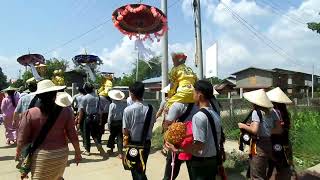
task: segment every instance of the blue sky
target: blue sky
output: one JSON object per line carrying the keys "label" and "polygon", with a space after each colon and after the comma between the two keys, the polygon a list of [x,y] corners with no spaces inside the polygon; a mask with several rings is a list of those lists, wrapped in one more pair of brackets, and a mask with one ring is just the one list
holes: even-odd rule
{"label": "blue sky", "polygon": [[[120,6],[138,1],[119,0],[115,1],[87,0],[66,0],[46,1],[32,0],[24,1],[12,0],[2,2],[0,9],[0,21],[2,25],[0,29],[0,62],[4,72],[11,78],[17,78],[18,71],[23,67],[16,62],[17,57],[29,52],[44,54],[46,58],[56,57],[70,60],[74,56],[86,50],[90,53],[97,54],[104,60],[104,64],[100,69],[115,72],[119,75],[130,70],[130,66],[122,66],[123,63],[132,63],[135,57],[133,46],[133,42],[124,37],[113,25],[111,21],[84,36],[61,48],[55,48],[100,23],[111,18],[112,11]],[[225,8],[215,0],[202,0],[202,26],[204,50],[217,40],[219,44],[219,76],[224,77],[242,68],[249,66],[255,66],[267,68],[280,67],[303,71],[310,71],[309,63],[315,63],[316,67],[320,66],[317,60],[320,55],[319,51],[315,53],[314,49],[319,49],[319,35],[308,30],[296,21],[307,22],[311,20],[319,20],[317,12],[320,8],[320,3],[315,0],[302,1],[298,0],[238,0],[234,1],[222,0],[225,3],[264,35],[272,40],[277,46],[284,50],[283,57],[259,40],[242,25],[237,22]],[[194,33],[191,0],[168,0],[168,5],[175,4],[168,9],[169,27],[169,46],[171,51],[186,51],[190,60],[189,64],[192,66],[194,46]],[[160,55],[159,43],[152,44],[148,41],[147,45],[154,51]],[[160,0],[145,0],[144,3],[160,7]],[[300,62],[302,66],[297,66]]]}

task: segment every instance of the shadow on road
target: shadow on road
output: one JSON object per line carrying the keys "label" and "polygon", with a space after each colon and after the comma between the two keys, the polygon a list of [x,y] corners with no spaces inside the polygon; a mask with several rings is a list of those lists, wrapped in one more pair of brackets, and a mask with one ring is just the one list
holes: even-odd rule
{"label": "shadow on road", "polygon": [[315,172],[311,172],[307,171],[308,172],[305,172],[301,174],[299,174],[299,180],[320,180],[320,174]]}
{"label": "shadow on road", "polygon": [[16,145],[14,144],[11,145],[1,146],[0,149],[5,149],[16,148]]}
{"label": "shadow on road", "polygon": [[1,156],[0,159],[0,161],[4,161],[13,160],[16,158],[13,156]]}

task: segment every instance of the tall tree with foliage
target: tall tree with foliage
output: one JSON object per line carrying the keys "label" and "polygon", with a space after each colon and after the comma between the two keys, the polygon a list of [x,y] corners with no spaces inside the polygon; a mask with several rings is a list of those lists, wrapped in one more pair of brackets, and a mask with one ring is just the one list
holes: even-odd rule
{"label": "tall tree with foliage", "polygon": [[1,66],[0,69],[0,90],[1,90],[7,87],[8,83],[7,85],[7,77],[3,72]]}
{"label": "tall tree with foliage", "polygon": [[52,58],[53,59],[46,60],[46,66],[47,64],[46,70],[47,68],[45,76],[43,78],[47,79],[51,79],[53,77],[53,73],[55,69],[56,70],[60,69],[65,72],[68,66],[68,62],[66,60],[62,59]]}
{"label": "tall tree with foliage", "polygon": [[[66,71],[67,67],[68,67],[68,63],[67,61],[62,59],[52,58],[53,59],[46,60],[46,72],[43,77],[45,79],[52,79],[54,70],[56,70],[60,69],[64,71]],[[28,80],[28,79],[33,77],[33,76],[30,70],[23,72],[22,78],[23,82],[27,82],[25,81]]]}
{"label": "tall tree with foliage", "polygon": [[[138,62],[138,80],[141,81],[151,78],[157,77],[161,76],[161,60],[159,56],[153,58],[148,61],[145,61],[141,59]],[[124,74],[124,76],[120,78],[117,79],[114,83],[115,85],[122,86],[127,86],[135,82],[136,81],[137,63],[133,63],[133,68],[130,74]]]}
{"label": "tall tree with foliage", "polygon": [[[320,34],[320,23],[312,22],[308,23],[307,24],[309,29],[313,30],[314,31],[315,31]],[[319,14],[320,16],[320,13]]]}
{"label": "tall tree with foliage", "polygon": [[[155,57],[148,61],[140,60],[138,62],[138,80],[141,81],[152,78],[161,76],[161,61],[159,56],[157,57]],[[134,69],[132,70],[132,74],[135,78],[137,70],[137,66],[135,62],[134,65]]]}

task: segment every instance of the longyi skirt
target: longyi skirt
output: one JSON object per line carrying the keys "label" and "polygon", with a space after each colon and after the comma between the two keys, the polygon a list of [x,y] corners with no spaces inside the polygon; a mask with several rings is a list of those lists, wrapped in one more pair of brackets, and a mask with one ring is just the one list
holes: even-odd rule
{"label": "longyi skirt", "polygon": [[31,170],[32,180],[58,180],[61,176],[62,178],[65,169],[67,165],[68,157],[68,147],[60,149],[54,150],[37,150],[34,154],[32,158],[32,165]]}

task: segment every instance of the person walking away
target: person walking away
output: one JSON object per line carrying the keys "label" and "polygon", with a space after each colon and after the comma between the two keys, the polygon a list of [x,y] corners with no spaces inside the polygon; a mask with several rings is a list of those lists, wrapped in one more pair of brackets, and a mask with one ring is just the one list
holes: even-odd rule
{"label": "person walking away", "polygon": [[279,122],[276,122],[275,114],[272,113],[271,108],[273,108],[273,104],[271,102],[268,98],[265,91],[262,89],[249,92],[243,94],[244,98],[250,102],[253,106],[253,111],[251,117],[251,123],[249,124],[238,123],[239,129],[243,130],[247,132],[251,135],[252,140],[250,150],[250,162],[249,160],[250,168],[250,178],[254,180],[267,180],[267,175],[268,161],[272,156],[272,145],[270,137],[273,128],[279,128]]}
{"label": "person walking away", "polygon": [[99,92],[100,100],[100,110],[102,114],[101,119],[102,117],[101,122],[99,135],[98,142],[101,143],[102,141],[102,137],[105,132],[105,125],[107,124],[108,120],[109,107],[111,103],[112,100],[110,98],[105,92],[101,92],[100,94]]}
{"label": "person walking away", "polygon": [[[75,151],[75,161],[78,165],[81,159],[81,154],[78,137],[74,125],[74,121],[72,109],[70,108],[71,102],[64,93],[57,95],[57,90],[63,90],[66,86],[55,86],[51,80],[43,80],[38,83],[37,90],[34,94],[41,100],[39,107],[34,107],[26,111],[22,118],[19,128],[16,159],[21,155],[23,149],[31,143],[37,147],[33,153],[31,153],[32,157],[31,166],[31,179],[39,179],[58,180],[62,179],[63,174],[67,165],[69,149],[68,148],[68,139],[72,144]],[[52,128],[45,131],[42,130],[50,123],[52,124]],[[35,145],[39,141],[39,137],[44,137],[43,141],[39,144]],[[28,174],[24,174],[21,178],[25,178]]]}
{"label": "person walking away", "polygon": [[218,171],[218,163],[220,166],[222,162],[220,150],[219,143],[221,139],[222,129],[222,125],[221,119],[217,112],[216,108],[212,106],[211,100],[213,95],[213,88],[210,82],[201,80],[200,80],[195,83],[194,90],[194,99],[196,104],[200,109],[192,118],[193,139],[193,143],[189,146],[184,149],[178,149],[171,144],[167,142],[166,144],[168,148],[177,153],[181,152],[185,152],[193,154],[191,160],[187,161],[187,164],[190,180],[211,180],[215,179]]}
{"label": "person walking away", "polygon": [[90,137],[92,137],[95,143],[97,148],[102,156],[104,156],[105,152],[102,146],[99,142],[100,127],[101,121],[100,102],[100,98],[96,94],[94,91],[94,86],[88,83],[84,83],[84,90],[85,90],[87,94],[83,97],[79,106],[79,116],[80,122],[78,125],[84,122],[83,127],[83,142],[85,149],[86,150],[82,153],[85,155],[89,156],[90,154],[91,145],[90,141]]}
{"label": "person walking away", "polygon": [[6,144],[8,145],[15,144],[16,142],[16,126],[13,126],[13,119],[14,111],[19,100],[18,96],[15,95],[17,89],[10,86],[9,87],[3,90],[1,90],[7,94],[7,96],[2,100],[1,105],[1,110],[3,114],[4,124],[5,130]]}
{"label": "person walking away", "polygon": [[81,103],[83,97],[87,94],[86,91],[82,88],[84,87],[78,87],[78,89],[79,93],[73,97],[72,105],[73,109],[73,110],[75,113],[75,121],[77,125],[78,123],[77,129],[78,131],[81,135],[82,137],[83,133],[83,125],[84,127],[83,122],[85,121],[81,120],[80,120],[79,116],[80,112],[79,106]]}
{"label": "person walking away", "polygon": [[115,146],[115,138],[117,138],[117,146],[119,155],[117,156],[121,159],[122,159],[123,149],[123,142],[122,123],[123,113],[125,108],[127,107],[126,103],[122,101],[125,97],[125,95],[122,91],[118,90],[110,90],[108,94],[109,94],[109,96],[112,100],[112,102],[109,107],[108,120],[108,124],[110,132],[110,134],[107,146],[107,147],[111,149],[107,151],[109,152],[107,153],[112,154],[113,150]]}
{"label": "person walking away", "polygon": [[290,115],[287,109],[287,105],[292,103],[288,96],[278,87],[267,92],[267,95],[271,102],[273,103],[274,107],[272,110],[276,115],[280,122],[281,128],[279,132],[273,131],[271,137],[273,152],[273,158],[269,162],[268,178],[271,178],[275,167],[276,171],[275,180],[290,180],[292,176],[296,176],[296,173],[294,169],[293,159],[292,146],[289,136],[290,132]]}
{"label": "person walking away", "polygon": [[[27,111],[29,109],[36,106],[38,103],[39,105],[39,99],[34,94],[27,94],[19,99],[18,103],[15,109],[13,122],[13,126],[19,127],[20,121],[23,113]],[[26,81],[28,88],[28,89],[30,92],[31,93],[35,92],[37,89],[37,83],[35,79],[33,78],[31,78]]]}
{"label": "person walking away", "polygon": [[[145,105],[142,100],[144,93],[144,84],[141,82],[135,82],[133,85],[129,86],[129,92],[133,102],[131,106],[126,107],[123,114],[123,122],[124,148],[128,145],[132,145],[143,146],[143,152],[142,156],[143,162],[146,168],[151,145],[152,133],[153,126],[155,122],[155,116],[153,112],[152,116],[149,122],[146,121],[148,113],[152,113],[152,105]],[[133,180],[147,180],[147,177],[144,169],[142,172],[137,169],[133,169],[131,172]],[[149,127],[143,128],[145,124],[150,123]],[[144,128],[146,129],[145,134],[147,135],[143,136]]]}
{"label": "person walking away", "polygon": [[74,95],[72,103],[72,107],[75,112],[78,112],[79,106],[79,105],[81,102],[81,98],[86,95],[86,93],[84,89],[82,88],[84,87],[78,87],[77,89],[79,93],[75,95]]}

